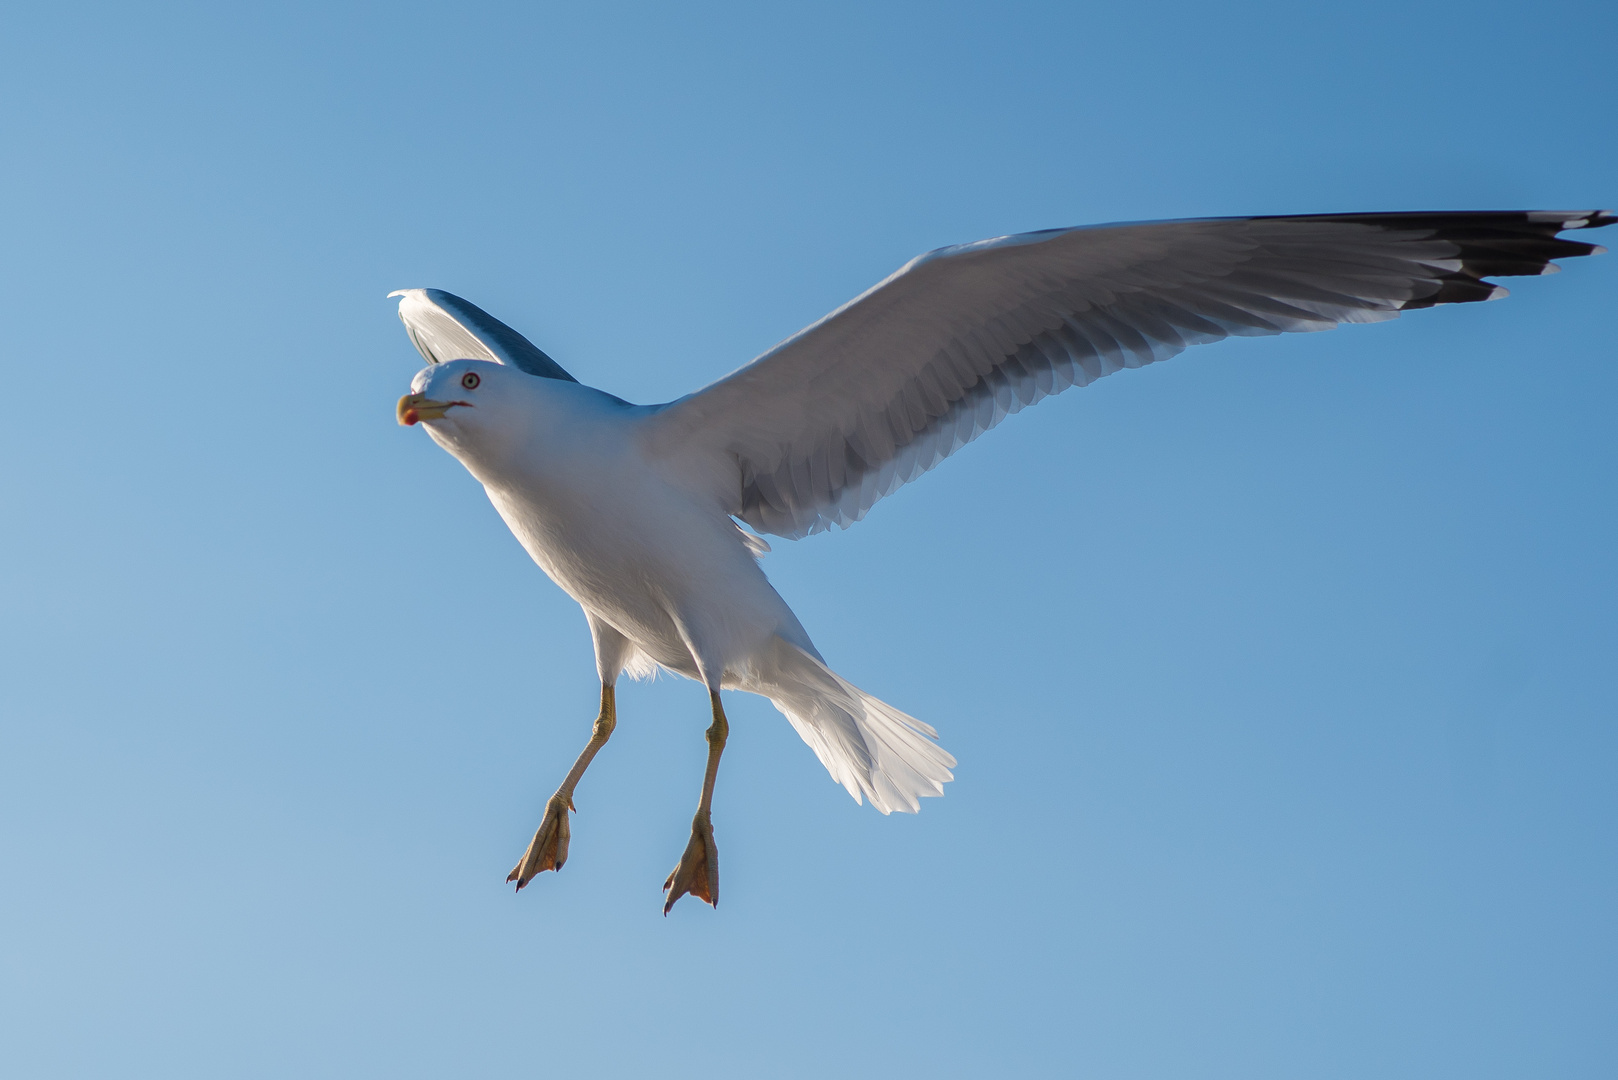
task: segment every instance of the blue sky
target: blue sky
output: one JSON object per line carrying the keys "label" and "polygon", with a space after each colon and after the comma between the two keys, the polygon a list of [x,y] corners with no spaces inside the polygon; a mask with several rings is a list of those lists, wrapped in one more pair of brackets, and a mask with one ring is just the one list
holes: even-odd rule
{"label": "blue sky", "polygon": [[1558,278],[1512,282],[1513,298],[1320,335],[1224,343],[1042,403],[882,505],[853,531],[777,545],[765,566],[833,664],[854,682],[936,725],[961,764],[948,794],[912,818],[855,807],[767,702],[738,696],[715,812],[726,877],[718,913],[687,900],[664,920],[658,886],[683,847],[704,753],[702,691],[678,679],[621,688],[619,732],[580,788],[570,864],[516,896],[501,882],[586,733],[598,693],[582,615],[525,557],[461,467],[391,413],[419,364],[383,294],[419,284],[457,291],[521,329],[580,378],[635,401],[665,400],[718,377],[932,247],[1033,228],[1162,217],[1359,210],[1610,206],[1618,200],[1612,7],[1596,4],[1158,4],[828,5],[48,5],[9,8],[0,77],[0,312],[7,326],[0,480],[0,1069],[28,1077],[629,1076],[1598,1077],[1618,1066],[1618,574],[1613,563],[1617,261],[1578,260]]}

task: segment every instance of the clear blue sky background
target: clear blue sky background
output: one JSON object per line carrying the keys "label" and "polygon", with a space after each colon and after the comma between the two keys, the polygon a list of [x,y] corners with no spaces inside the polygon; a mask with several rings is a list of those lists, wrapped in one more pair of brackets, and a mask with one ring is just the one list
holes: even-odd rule
{"label": "clear blue sky background", "polygon": [[392,415],[418,364],[384,293],[423,284],[460,292],[521,329],[584,380],[636,401],[666,400],[716,378],[931,247],[1022,230],[1120,219],[1355,210],[1611,206],[1618,198],[1616,14],[1609,3],[1164,3],[834,5],[10,4],[0,50],[0,312],[5,328],[0,494],[0,1072],[17,1077],[608,1077],[1595,1078],[1618,1070],[1618,571],[1614,568],[1618,259],[1575,261],[1560,278],[1513,282],[1514,298],[1326,334],[1221,344],[1043,403],[879,507],[854,531],[779,545],[765,565],[835,666],[860,685],[937,725],[961,764],[947,797],[891,819],[854,805],[765,701],[739,697],[715,811],[726,876],[718,913],[688,900],[664,920],[658,886],[683,847],[704,753],[705,700],[694,683],[625,685],[619,734],[581,787],[570,864],[516,897],[502,881],[589,727],[597,690],[583,617],[528,561],[462,467]]}

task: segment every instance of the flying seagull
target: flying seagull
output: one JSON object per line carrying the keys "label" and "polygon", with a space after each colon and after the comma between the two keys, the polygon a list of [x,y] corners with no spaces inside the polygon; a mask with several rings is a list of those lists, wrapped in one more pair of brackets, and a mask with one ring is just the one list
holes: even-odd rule
{"label": "flying seagull", "polygon": [[1267,335],[1394,319],[1404,310],[1501,298],[1507,291],[1485,277],[1555,273],[1553,259],[1600,253],[1602,247],[1559,238],[1561,231],[1608,226],[1618,219],[1607,210],[1356,214],[1179,220],[1047,230],[942,248],[915,258],[883,282],[705,389],[663,405],[639,406],[583,385],[527,339],[463,298],[433,288],[399,290],[399,317],[427,363],[396,407],[401,425],[420,425],[483,484],[492,503],[535,562],[584,609],[595,647],[602,699],[591,737],[548,803],[532,842],[508,878],[518,889],[567,861],[574,787],[615,728],[615,682],[665,669],[704,683],[711,699],[707,765],[688,846],[664,885],[666,913],[685,893],[718,904],[718,861],[711,816],[714,783],[729,729],[719,691],[744,689],[772,700],[840,785],[881,812],[917,811],[919,797],[941,795],[956,762],[937,742],[935,729],[858,689],[831,669],[759,565],[767,534],[793,539],[860,520],[879,499],[926,472],[1008,416],[1052,394],[1231,335]]}

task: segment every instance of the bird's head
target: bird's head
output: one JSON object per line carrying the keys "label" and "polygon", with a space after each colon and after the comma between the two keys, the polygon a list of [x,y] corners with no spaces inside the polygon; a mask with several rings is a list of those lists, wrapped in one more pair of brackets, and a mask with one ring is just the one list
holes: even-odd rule
{"label": "bird's head", "polygon": [[464,459],[468,451],[483,456],[501,453],[504,443],[520,436],[529,425],[522,422],[525,383],[535,378],[493,361],[458,359],[430,366],[414,376],[410,392],[399,399],[396,409],[397,421],[404,426],[422,425],[437,443]]}

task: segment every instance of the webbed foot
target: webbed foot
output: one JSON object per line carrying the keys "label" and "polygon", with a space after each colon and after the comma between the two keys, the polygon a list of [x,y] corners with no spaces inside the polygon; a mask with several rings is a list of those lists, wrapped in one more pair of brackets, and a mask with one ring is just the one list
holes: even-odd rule
{"label": "webbed foot", "polygon": [[570,832],[568,813],[573,808],[571,798],[558,793],[548,801],[544,817],[523,857],[507,878],[507,882],[515,881],[519,891],[541,872],[548,870],[560,870],[567,860]]}
{"label": "webbed foot", "polygon": [[699,810],[692,822],[691,838],[679,863],[666,880],[663,888],[667,895],[664,910],[665,916],[678,899],[688,893],[716,908],[718,895],[718,864],[717,849],[708,812]]}

